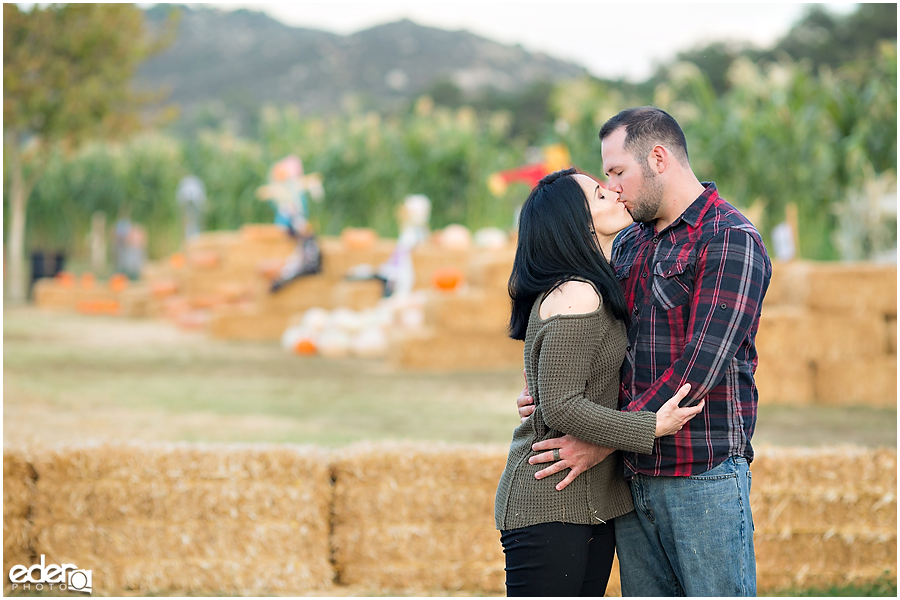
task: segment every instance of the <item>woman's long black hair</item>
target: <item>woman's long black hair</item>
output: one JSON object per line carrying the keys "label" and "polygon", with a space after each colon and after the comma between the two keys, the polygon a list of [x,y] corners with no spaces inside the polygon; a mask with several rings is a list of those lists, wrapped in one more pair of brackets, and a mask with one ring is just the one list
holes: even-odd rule
{"label": "woman's long black hair", "polygon": [[512,306],[509,328],[510,338],[524,341],[531,310],[537,297],[569,280],[578,279],[589,281],[595,285],[614,316],[623,321],[627,321],[627,312],[624,296],[619,286],[613,269],[604,255],[593,233],[592,219],[587,199],[581,186],[573,176],[578,172],[573,168],[546,175],[534,188],[524,204],[520,213],[518,243],[508,288]]}

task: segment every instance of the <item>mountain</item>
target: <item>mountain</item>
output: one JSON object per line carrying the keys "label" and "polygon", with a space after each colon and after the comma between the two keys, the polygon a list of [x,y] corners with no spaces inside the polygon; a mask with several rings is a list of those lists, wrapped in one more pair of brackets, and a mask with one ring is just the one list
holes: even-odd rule
{"label": "mountain", "polygon": [[468,97],[487,91],[518,92],[538,82],[573,78],[587,73],[583,67],[538,53],[529,53],[520,46],[506,46],[464,31],[447,31],[404,20],[344,36],[318,30],[289,27],[261,13],[246,10],[224,11],[208,7],[157,5],[146,11],[148,25],[159,26],[173,7],[180,12],[175,40],[161,53],[147,60],[140,68],[135,79],[137,89],[170,89],[169,101],[179,104],[188,115],[211,103],[233,110],[254,111],[266,103],[298,105],[306,113],[329,113],[352,101],[372,109],[389,109],[401,106],[435,85],[450,82]]}

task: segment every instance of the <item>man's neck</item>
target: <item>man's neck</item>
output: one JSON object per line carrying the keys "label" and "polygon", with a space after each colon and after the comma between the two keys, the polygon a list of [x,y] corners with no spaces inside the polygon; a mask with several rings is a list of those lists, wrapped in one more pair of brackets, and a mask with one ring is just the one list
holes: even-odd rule
{"label": "man's neck", "polygon": [[663,200],[663,204],[654,225],[657,232],[660,232],[670,225],[687,210],[687,209],[706,189],[693,175],[690,180],[683,185],[672,186],[674,188],[672,196]]}

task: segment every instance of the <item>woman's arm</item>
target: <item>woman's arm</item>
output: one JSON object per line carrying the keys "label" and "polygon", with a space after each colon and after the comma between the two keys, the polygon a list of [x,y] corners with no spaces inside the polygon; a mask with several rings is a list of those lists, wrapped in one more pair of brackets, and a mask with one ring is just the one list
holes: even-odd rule
{"label": "woman's arm", "polygon": [[[587,382],[591,375],[592,362],[608,331],[602,326],[609,321],[594,317],[580,317],[571,319],[556,319],[549,322],[542,328],[540,353],[537,372],[540,408],[544,422],[551,428],[599,446],[646,454],[651,453],[656,435],[656,413],[644,411],[627,413],[599,405],[585,396]],[[617,373],[612,379],[617,385],[619,365],[609,365]]]}

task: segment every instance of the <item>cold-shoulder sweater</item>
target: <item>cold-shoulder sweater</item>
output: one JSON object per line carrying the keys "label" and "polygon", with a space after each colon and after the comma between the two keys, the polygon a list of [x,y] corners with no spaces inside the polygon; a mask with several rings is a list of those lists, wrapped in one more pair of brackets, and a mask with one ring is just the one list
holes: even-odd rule
{"label": "cold-shoulder sweater", "polygon": [[495,523],[498,530],[509,530],[541,523],[560,522],[579,524],[599,524],[634,510],[631,493],[624,479],[621,455],[615,452],[598,465],[581,474],[561,492],[554,488],[567,474],[568,469],[537,481],[533,475],[551,463],[529,465],[528,458],[537,453],[530,449],[533,443],[570,434],[587,442],[637,453],[651,453],[655,439],[656,415],[651,412],[618,412],[619,374],[627,344],[626,329],[603,302],[594,312],[580,314],[561,314],[542,319],[538,313],[545,294],[536,299],[529,317],[524,347],[526,377],[535,405],[534,413],[514,430],[506,467],[500,479],[495,501]]}

